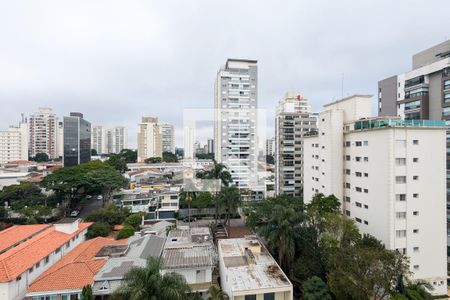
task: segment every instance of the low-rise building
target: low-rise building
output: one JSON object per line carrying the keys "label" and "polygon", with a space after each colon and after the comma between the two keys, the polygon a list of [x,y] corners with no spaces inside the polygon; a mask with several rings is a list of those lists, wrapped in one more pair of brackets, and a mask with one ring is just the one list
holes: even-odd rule
{"label": "low-rise building", "polygon": [[126,244],[126,240],[115,240],[108,238],[98,237],[84,242],[79,245],[63,258],[36,279],[30,286],[27,291],[26,298],[28,300],[54,299],[63,300],[80,299],[82,290],[84,286],[93,284],[94,277],[106,263],[109,256],[102,256],[101,249],[108,246]]}
{"label": "low-rise building", "polygon": [[146,235],[142,237],[135,235],[129,239],[127,244],[104,247],[101,252],[96,256],[108,256],[110,257],[100,270],[94,277],[94,282],[92,288],[94,296],[104,297],[110,295],[119,288],[123,281],[125,274],[134,267],[145,267],[147,263],[147,259],[151,257],[159,258],[162,252],[165,240],[164,237],[153,235]]}
{"label": "low-rise building", "polygon": [[29,285],[44,272],[57,262],[78,245],[84,241],[88,229],[93,223],[82,223],[78,220],[69,219],[53,225],[49,224],[37,225],[20,225],[14,226],[0,232],[0,299],[9,300],[18,300],[23,298]]}
{"label": "low-rise building", "polygon": [[174,218],[179,209],[179,201],[180,187],[172,187],[170,188],[162,189],[140,188],[129,190],[122,190],[114,195],[113,198],[117,206],[122,207],[129,208],[132,213],[143,212],[147,213],[147,218],[152,219],[161,219]]}
{"label": "low-rise building", "polygon": [[162,256],[162,261],[161,274],[175,272],[182,275],[193,291],[201,293],[206,293],[213,282],[212,274],[217,261],[217,255],[213,244],[211,238],[210,232],[208,227],[198,227],[194,228],[180,227],[169,232]]}
{"label": "low-rise building", "polygon": [[221,287],[227,294],[231,300],[293,300],[293,287],[288,278],[267,250],[257,238],[256,236],[247,236],[244,238],[222,239],[218,241],[218,249]]}

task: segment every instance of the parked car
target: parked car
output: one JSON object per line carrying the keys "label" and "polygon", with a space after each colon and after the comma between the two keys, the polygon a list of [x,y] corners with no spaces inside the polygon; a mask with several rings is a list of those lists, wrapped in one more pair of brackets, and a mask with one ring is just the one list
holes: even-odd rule
{"label": "parked car", "polygon": [[87,195],[86,197],[87,199],[91,199],[93,197],[91,195]]}
{"label": "parked car", "polygon": [[79,215],[80,211],[79,210],[75,210],[71,212],[70,216],[73,217],[77,217]]}
{"label": "parked car", "polygon": [[190,217],[190,220],[189,217],[185,217],[183,220],[183,222],[193,222],[197,221],[197,218],[195,217]]}
{"label": "parked car", "polygon": [[103,198],[103,196],[102,195],[98,195],[97,198],[97,199],[102,200]]}

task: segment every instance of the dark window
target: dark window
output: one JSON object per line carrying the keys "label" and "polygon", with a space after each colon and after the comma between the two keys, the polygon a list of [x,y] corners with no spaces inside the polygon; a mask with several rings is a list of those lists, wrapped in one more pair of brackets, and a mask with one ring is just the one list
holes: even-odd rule
{"label": "dark window", "polygon": [[245,295],[245,298],[243,299],[248,300],[256,300],[256,295]]}
{"label": "dark window", "polygon": [[275,300],[275,293],[264,293],[264,298],[262,299],[267,300]]}

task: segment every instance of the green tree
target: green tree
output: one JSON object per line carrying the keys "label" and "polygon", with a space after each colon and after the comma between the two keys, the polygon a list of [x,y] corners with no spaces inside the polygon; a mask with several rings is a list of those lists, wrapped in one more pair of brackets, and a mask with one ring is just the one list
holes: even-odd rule
{"label": "green tree", "polygon": [[235,186],[230,186],[228,187],[223,187],[220,192],[216,196],[216,202],[218,203],[219,209],[224,210],[226,214],[225,224],[230,225],[230,215],[235,215],[238,211],[238,209],[242,204],[239,192],[239,189]]}
{"label": "green tree", "polygon": [[50,217],[52,212],[50,208],[43,205],[34,205],[36,206],[25,207],[20,210],[20,213],[24,216],[28,218],[33,218],[35,219],[45,217]]}
{"label": "green tree", "polygon": [[162,161],[170,163],[171,162],[178,162],[178,159],[176,155],[171,152],[163,152],[162,157]]}
{"label": "green tree", "polygon": [[147,163],[160,163],[162,162],[162,158],[160,157],[152,157],[145,159],[144,162]]}
{"label": "green tree", "polygon": [[91,285],[87,285],[83,287],[81,295],[83,300],[94,300],[93,292],[92,289]]}
{"label": "green tree", "polygon": [[397,282],[394,293],[391,294],[391,299],[400,300],[429,300],[434,299],[433,295],[428,291],[432,291],[434,289],[432,285],[425,281],[420,280],[411,282],[406,279],[402,274],[397,280]]}
{"label": "green tree", "polygon": [[98,154],[96,149],[91,149],[91,156],[97,156]]}
{"label": "green tree", "polygon": [[128,209],[124,208],[120,208],[111,203],[106,205],[102,208],[96,210],[92,212],[87,216],[86,220],[90,222],[97,222],[104,223],[108,224],[111,228],[115,225],[122,224],[130,213]]}
{"label": "green tree", "polygon": [[136,230],[138,230],[142,221],[142,213],[134,213],[136,214],[132,214],[126,218],[123,224],[126,225],[133,227]]}
{"label": "green tree", "polygon": [[212,196],[210,192],[204,192],[199,192],[193,200],[192,205],[193,207],[201,209],[213,206],[214,202],[213,196]]}
{"label": "green tree", "polygon": [[229,297],[219,286],[215,285],[211,285],[211,286],[208,291],[209,293],[208,300],[228,300],[229,298]]}
{"label": "green tree", "polygon": [[120,158],[124,159],[126,163],[136,163],[137,159],[137,150],[126,149],[122,149],[119,154],[118,154]]}
{"label": "green tree", "polygon": [[111,233],[112,229],[111,225],[107,224],[109,223],[100,222],[96,222],[90,227],[89,228],[86,235],[87,238],[90,239],[97,237],[105,237],[109,235]]}
{"label": "green tree", "polygon": [[43,205],[47,204],[50,206],[54,207],[55,203],[52,201],[48,201],[50,203],[46,203],[49,198],[43,194],[41,188],[34,183],[26,182],[22,182],[17,185],[13,185],[5,186],[0,192],[0,202],[3,206],[6,201],[13,210],[19,210],[27,206]]}
{"label": "green tree", "polygon": [[176,273],[167,273],[163,275],[160,274],[160,270],[161,260],[154,258],[149,258],[146,267],[133,267],[124,277],[123,282],[113,295],[114,296],[124,300],[132,300],[136,299],[143,300],[181,300],[190,299],[191,297],[190,293],[191,291],[183,276]]}
{"label": "green tree", "polygon": [[116,238],[117,240],[127,238],[134,235],[135,231],[135,228],[129,225],[124,225],[124,226],[119,232]]}
{"label": "green tree", "polygon": [[36,155],[30,159],[33,161],[40,162],[48,162],[49,160],[49,156],[45,153],[36,153]]}
{"label": "green tree", "polygon": [[316,276],[314,276],[309,279],[303,283],[303,299],[306,300],[330,300],[332,299],[328,291],[327,285],[324,283],[322,279]]}
{"label": "green tree", "polygon": [[103,201],[106,202],[110,200],[113,191],[118,189],[127,187],[128,182],[120,173],[113,169],[97,169],[85,173],[85,179],[84,185],[86,188],[88,190],[95,193],[101,193],[103,197]]}
{"label": "green tree", "polygon": [[115,169],[121,173],[125,173],[128,170],[126,160],[125,162],[125,158],[124,158],[119,155],[115,154],[111,154],[106,162],[108,164],[115,168]]}

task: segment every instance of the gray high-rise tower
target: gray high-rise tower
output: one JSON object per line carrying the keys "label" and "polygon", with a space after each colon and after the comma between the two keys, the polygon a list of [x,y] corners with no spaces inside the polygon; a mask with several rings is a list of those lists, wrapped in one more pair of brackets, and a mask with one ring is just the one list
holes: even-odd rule
{"label": "gray high-rise tower", "polygon": [[91,123],[83,119],[83,113],[71,112],[69,116],[65,116],[63,124],[64,128],[63,138],[64,140],[64,148],[63,157],[64,167],[67,167],[87,162],[91,160]]}

